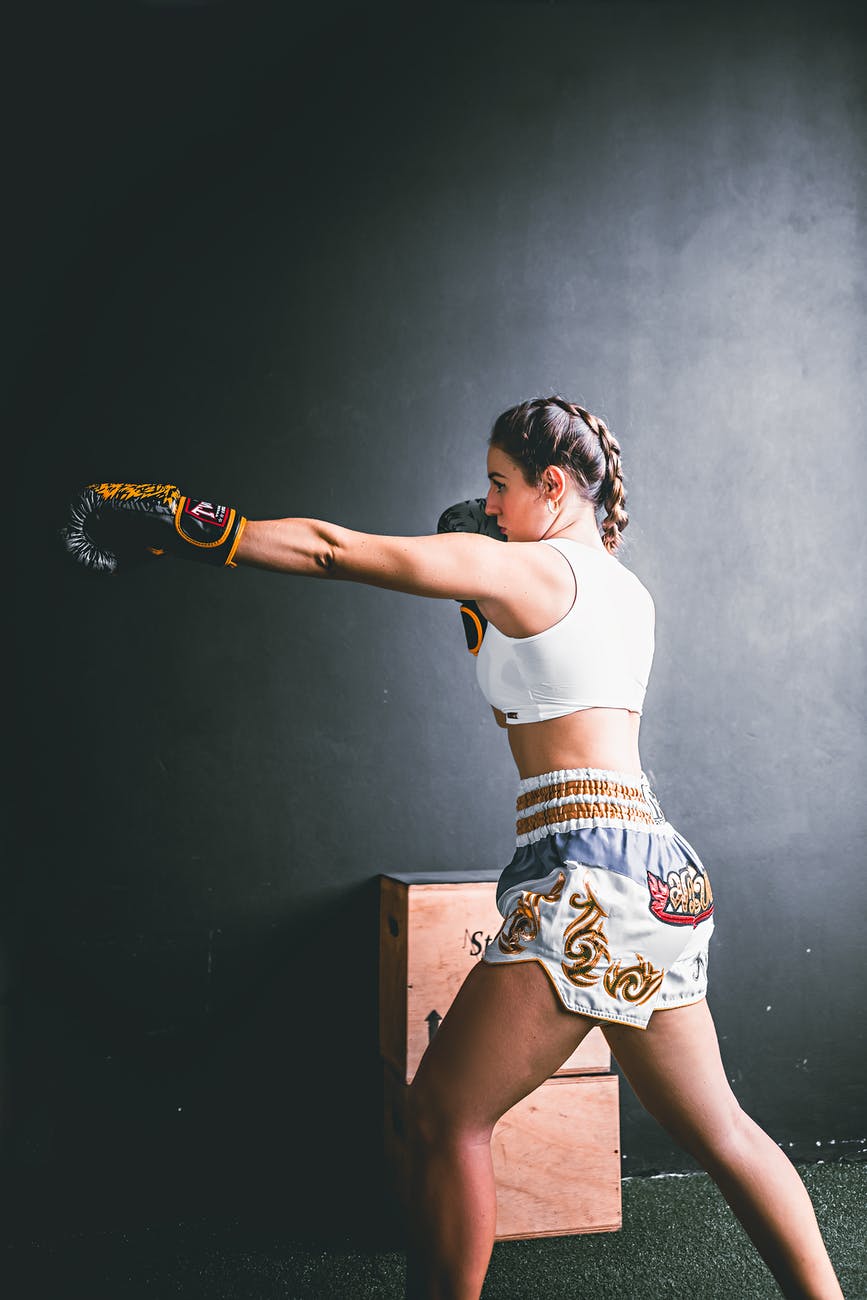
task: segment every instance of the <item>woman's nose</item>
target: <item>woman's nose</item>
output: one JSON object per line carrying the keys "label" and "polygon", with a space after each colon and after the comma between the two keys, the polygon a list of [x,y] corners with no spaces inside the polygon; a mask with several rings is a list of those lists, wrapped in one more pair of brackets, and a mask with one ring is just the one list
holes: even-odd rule
{"label": "woman's nose", "polygon": [[485,513],[494,515],[497,513],[496,504],[496,495],[494,490],[492,487],[488,492],[485,502]]}

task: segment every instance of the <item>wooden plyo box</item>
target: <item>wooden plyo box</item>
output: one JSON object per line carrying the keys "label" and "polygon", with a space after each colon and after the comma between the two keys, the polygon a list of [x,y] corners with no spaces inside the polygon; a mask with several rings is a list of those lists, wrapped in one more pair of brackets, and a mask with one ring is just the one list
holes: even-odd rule
{"label": "wooden plyo box", "polygon": [[[496,905],[496,873],[466,873],[460,877],[446,873],[401,873],[380,876],[380,963],[379,996],[380,1054],[405,1081],[409,1083],[430,1040],[472,966],[481,958],[486,941],[498,933],[502,920]],[[555,1076],[608,1072],[611,1064],[610,1051],[601,1030],[594,1028]]]}
{"label": "wooden plyo box", "polygon": [[[497,1193],[496,1240],[618,1231],[622,1226],[618,1077],[614,1074],[554,1076],[505,1114],[494,1129],[492,1151]],[[396,1199],[401,1206],[406,1206],[408,1174],[405,1126],[407,1085],[386,1065],[384,1135],[385,1156]]]}

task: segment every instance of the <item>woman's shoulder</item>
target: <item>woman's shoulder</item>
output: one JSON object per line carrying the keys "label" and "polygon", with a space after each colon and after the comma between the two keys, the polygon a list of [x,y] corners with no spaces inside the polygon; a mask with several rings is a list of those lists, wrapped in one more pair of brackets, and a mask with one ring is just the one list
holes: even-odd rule
{"label": "woman's shoulder", "polygon": [[567,536],[542,540],[559,551],[566,557],[576,574],[590,580],[595,576],[602,585],[615,582],[625,590],[632,592],[637,600],[642,600],[653,606],[653,599],[651,593],[638,576],[622,559],[601,546],[597,547]]}

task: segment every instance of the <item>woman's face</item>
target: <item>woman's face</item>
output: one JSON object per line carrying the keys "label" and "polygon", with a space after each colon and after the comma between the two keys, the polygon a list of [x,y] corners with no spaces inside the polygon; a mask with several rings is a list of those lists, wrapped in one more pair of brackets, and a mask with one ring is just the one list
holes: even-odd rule
{"label": "woman's face", "polygon": [[527,483],[520,465],[499,448],[492,446],[488,449],[487,468],[490,485],[485,504],[486,514],[493,516],[508,541],[538,541],[553,522],[544,494],[538,486],[532,486]]}

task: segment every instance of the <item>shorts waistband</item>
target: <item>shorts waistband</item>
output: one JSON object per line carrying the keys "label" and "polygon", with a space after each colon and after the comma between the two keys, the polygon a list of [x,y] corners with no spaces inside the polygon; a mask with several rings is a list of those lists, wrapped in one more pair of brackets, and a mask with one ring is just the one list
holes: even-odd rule
{"label": "shorts waistband", "polygon": [[648,831],[665,823],[665,818],[645,774],[626,773],[604,769],[585,768],[556,770],[521,780],[516,806],[517,814],[516,832],[518,845],[527,844],[551,834],[597,826],[608,826]]}

